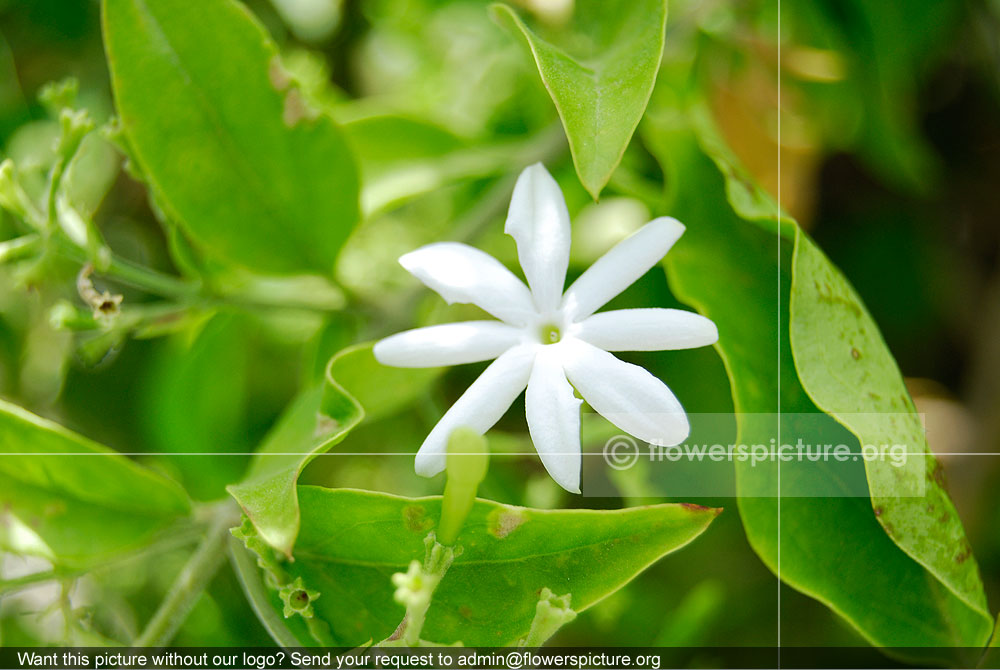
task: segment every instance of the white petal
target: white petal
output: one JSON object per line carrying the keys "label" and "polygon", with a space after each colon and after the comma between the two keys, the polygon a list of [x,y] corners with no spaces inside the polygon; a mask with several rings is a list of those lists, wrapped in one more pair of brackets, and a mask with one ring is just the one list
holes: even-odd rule
{"label": "white petal", "polygon": [[559,485],[573,493],[580,493],[581,455],[580,430],[580,407],[583,402],[575,397],[573,389],[567,380],[561,362],[549,346],[541,349],[535,359],[525,396],[526,416],[530,435],[541,460],[548,472]]}
{"label": "white petal", "polygon": [[575,326],[574,335],[601,349],[609,351],[655,351],[693,348],[713,344],[718,340],[718,332],[714,322],[696,313],[677,309],[646,308],[608,311],[594,314]]}
{"label": "white petal", "polygon": [[534,312],[531,295],[527,287],[512,273],[492,256],[468,245],[452,242],[444,242],[427,245],[400,257],[399,262],[408,271],[450,303],[473,303],[501,320],[521,325],[526,324]]}
{"label": "white petal", "polygon": [[515,185],[505,226],[505,232],[515,238],[520,263],[532,292],[538,311],[545,313],[559,309],[569,258],[571,234],[569,215],[563,195],[558,185],[540,162],[523,169]]}
{"label": "white petal", "polygon": [[523,330],[495,321],[470,321],[465,322],[431,326],[402,332],[385,338],[374,345],[374,355],[380,364],[397,367],[414,367],[418,368],[456,365],[493,359],[522,341]]}
{"label": "white petal", "polygon": [[534,344],[517,346],[504,353],[486,369],[445,414],[435,426],[420,447],[415,460],[415,471],[420,475],[430,477],[444,470],[446,463],[446,449],[448,438],[456,428],[464,426],[483,434],[498,421],[526,386],[538,346]]}
{"label": "white petal", "polygon": [[600,258],[577,279],[566,292],[562,304],[568,318],[572,321],[577,321],[590,315],[641,277],[665,255],[685,230],[684,226],[674,218],[662,217],[652,221],[619,243]]}
{"label": "white petal", "polygon": [[689,426],[685,412],[677,399],[665,384],[641,367],[621,361],[605,351],[575,338],[563,339],[564,352],[564,365],[569,380],[596,411],[622,430],[644,441],[670,446],[681,443],[689,434]]}

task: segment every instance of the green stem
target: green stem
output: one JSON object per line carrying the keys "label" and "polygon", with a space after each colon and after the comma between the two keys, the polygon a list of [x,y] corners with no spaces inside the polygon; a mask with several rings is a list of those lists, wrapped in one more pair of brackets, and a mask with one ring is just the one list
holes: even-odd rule
{"label": "green stem", "polygon": [[196,296],[200,291],[200,283],[184,280],[151,270],[116,256],[112,256],[110,264],[106,271],[108,275],[127,285],[161,296],[179,298],[190,298]]}
{"label": "green stem", "polygon": [[93,569],[71,570],[60,569],[43,571],[29,574],[14,578],[0,580],[0,597],[43,583],[66,579],[76,578],[90,573],[111,571],[123,565],[151,554],[161,554],[193,543],[202,533],[195,534],[196,526],[191,526],[172,530],[163,538],[150,544],[111,560],[107,563]]}
{"label": "green stem", "polygon": [[46,212],[46,229],[51,231],[57,224],[57,216],[56,201],[59,187],[66,167],[71,158],[62,155],[52,169],[49,179],[45,202]]}
{"label": "green stem", "polygon": [[455,548],[446,547],[437,542],[432,531],[425,539],[426,553],[423,564],[413,561],[407,573],[398,573],[393,576],[393,582],[397,585],[396,600],[406,606],[406,612],[402,621],[394,633],[374,646],[379,647],[417,647],[426,644],[420,637],[435,590],[453,562],[455,555]]}
{"label": "green stem", "polygon": [[71,579],[63,579],[60,585],[59,610],[63,619],[63,638],[69,645],[73,645],[75,616],[72,609],[72,605],[70,599],[70,593],[72,589],[73,583]]}
{"label": "green stem", "polygon": [[[155,271],[112,254],[108,267],[95,273],[111,278],[121,283],[159,296],[178,299],[191,299],[199,295],[201,288],[200,283],[181,279]],[[64,235],[56,234],[51,240],[59,253],[79,263],[90,262],[87,252],[79,247]]]}
{"label": "green stem", "polygon": [[228,529],[235,524],[230,506],[224,506],[217,510],[201,543],[178,575],[166,596],[140,636],[133,644],[137,647],[161,647],[170,642],[193,608],[202,593],[225,559],[229,534]]}
{"label": "green stem", "polygon": [[428,583],[427,588],[429,592],[426,602],[414,608],[407,612],[407,622],[403,637],[404,644],[411,647],[420,646],[420,637],[431,602],[433,594],[454,560],[454,549],[437,543],[432,537],[428,537],[425,541],[427,552],[423,569]]}
{"label": "green stem", "polygon": [[63,578],[68,575],[64,572],[59,572],[52,570],[38,572],[0,581],[0,597],[32,586],[36,584],[52,581]]}

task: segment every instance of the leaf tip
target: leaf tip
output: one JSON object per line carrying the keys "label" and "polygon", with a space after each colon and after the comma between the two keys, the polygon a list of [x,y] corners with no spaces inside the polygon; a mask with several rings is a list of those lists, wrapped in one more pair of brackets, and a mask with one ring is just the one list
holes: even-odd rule
{"label": "leaf tip", "polygon": [[693,503],[679,503],[681,507],[691,512],[700,514],[707,513],[711,514],[713,518],[718,517],[725,509],[721,507],[709,507]]}

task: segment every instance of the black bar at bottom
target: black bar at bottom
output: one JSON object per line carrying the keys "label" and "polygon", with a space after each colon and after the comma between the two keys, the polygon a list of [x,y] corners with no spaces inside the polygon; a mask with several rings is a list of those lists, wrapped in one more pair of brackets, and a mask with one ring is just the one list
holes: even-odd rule
{"label": "black bar at bottom", "polygon": [[207,669],[258,670],[307,668],[314,670],[345,670],[364,668],[397,670],[427,668],[451,670],[525,670],[531,668],[559,670],[567,669],[670,668],[845,668],[970,667],[976,665],[982,655],[983,649],[933,648],[876,649],[865,647],[678,647],[634,648],[630,647],[590,648],[552,647],[532,649],[443,647],[411,649],[401,648],[292,648],[188,647],[184,648],[0,647],[0,669],[89,670],[198,670]]}

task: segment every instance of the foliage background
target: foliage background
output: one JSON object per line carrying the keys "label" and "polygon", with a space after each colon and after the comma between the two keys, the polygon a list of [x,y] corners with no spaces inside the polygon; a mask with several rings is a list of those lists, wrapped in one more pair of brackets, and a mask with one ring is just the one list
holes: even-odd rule
{"label": "foliage background", "polygon": [[[1000,282],[997,184],[1000,180],[1000,4],[987,0],[910,3],[873,0],[786,2],[782,5],[781,72],[778,68],[777,4],[772,2],[705,2],[671,1],[665,60],[678,67],[698,67],[698,82],[727,141],[763,188],[778,195],[777,152],[782,152],[781,202],[846,274],[877,320],[927,424],[994,604],[1000,600],[1000,540],[994,513],[1000,503],[1000,460],[971,453],[1000,452]],[[448,132],[427,142],[430,156],[532,138],[502,160],[443,173],[441,188],[383,209],[359,228],[340,259],[337,278],[349,291],[350,309],[331,315],[319,310],[219,308],[164,337],[93,343],[51,327],[48,309],[60,298],[73,299],[73,267],[63,268],[65,281],[23,290],[0,268],[0,395],[123,452],[143,452],[142,461],[180,479],[203,500],[216,499],[247,464],[246,456],[164,457],[171,452],[251,452],[292,397],[341,347],[421,322],[461,318],[465,313],[420,290],[394,263],[397,256],[426,242],[460,236],[510,262],[514,246],[500,234],[512,162],[542,157],[565,189],[575,224],[574,273],[605,249],[615,226],[641,223],[649,216],[640,201],[624,198],[634,186],[662,181],[659,169],[637,137],[598,207],[592,204],[569,162],[551,102],[520,45],[489,19],[485,3],[406,0],[346,0],[326,30],[289,21],[280,11],[295,3],[247,3],[342,122],[387,111],[435,123]],[[783,642],[806,646],[861,644],[858,635],[820,604],[782,585],[780,614],[777,608],[778,583],[748,546],[733,500],[697,500],[729,508],[697,543],[656,565],[623,590],[585,613],[555,641],[568,644],[772,645],[780,616]],[[0,0],[0,148],[24,170],[37,164],[40,178],[54,127],[35,97],[44,83],[71,75],[80,79],[80,101],[101,122],[113,111],[96,3],[88,0]],[[142,187],[118,169],[112,154],[96,156],[92,175],[111,184],[96,217],[108,243],[122,255],[172,273],[169,249]],[[178,550],[96,578],[82,601],[116,605],[92,609],[103,631],[131,630],[147,619],[186,555]],[[449,371],[413,408],[362,426],[350,437],[352,452],[414,451],[421,437],[480,370],[466,365]],[[498,457],[480,494],[498,501],[542,507],[620,507],[643,497],[636,482],[617,481],[621,498],[580,498],[567,495],[548,479],[537,460]],[[221,571],[175,641],[178,645],[267,643],[229,571]],[[414,495],[438,493],[442,482],[414,477],[411,457],[321,457],[308,467],[303,482]],[[730,405],[728,380],[715,351],[632,356],[666,379],[699,379],[673,386],[689,412],[725,411]],[[44,611],[27,624],[26,611],[44,610],[53,593],[40,589],[29,600],[3,603],[0,620],[3,644],[35,643],[60,636]],[[650,273],[614,304],[672,304],[662,273]],[[515,407],[499,425],[492,443],[515,451],[524,442],[522,413]],[[778,76],[781,80],[781,145],[777,144]],[[0,218],[0,237],[10,237],[10,222]],[[149,299],[126,290],[126,302]],[[381,159],[393,156],[389,137]]]}

